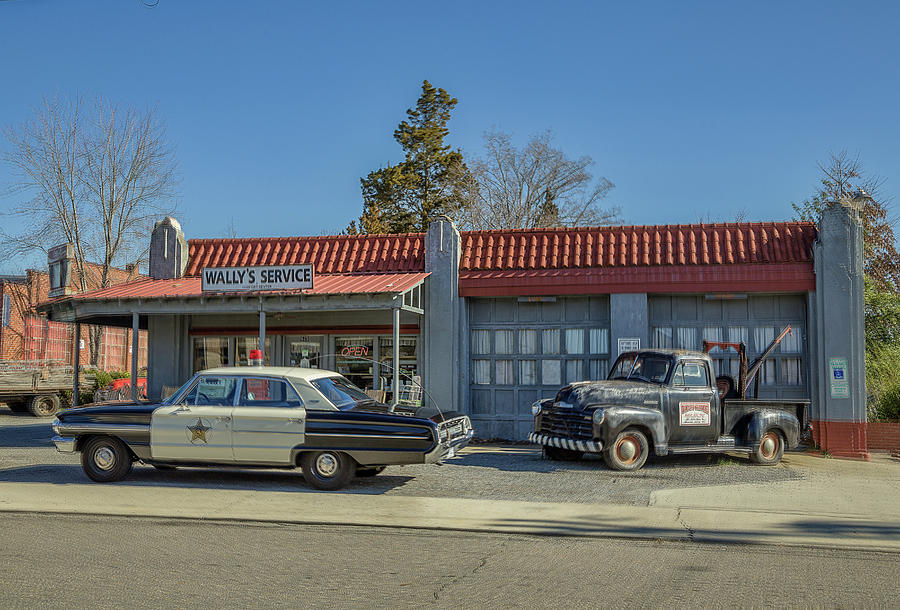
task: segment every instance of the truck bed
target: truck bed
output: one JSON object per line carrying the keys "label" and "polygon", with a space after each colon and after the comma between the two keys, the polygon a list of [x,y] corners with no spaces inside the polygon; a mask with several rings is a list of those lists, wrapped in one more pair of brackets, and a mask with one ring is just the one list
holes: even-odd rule
{"label": "truck bed", "polygon": [[732,434],[738,423],[751,413],[762,410],[778,410],[790,413],[796,417],[800,424],[801,431],[805,428],[807,421],[807,416],[811,400],[805,399],[788,399],[784,400],[774,399],[729,399],[724,401],[723,407],[722,434]]}
{"label": "truck bed", "polygon": [[[66,365],[52,365],[42,366],[35,363],[6,361],[0,363],[0,398],[9,398],[40,393],[54,393],[64,390],[71,390],[73,385],[74,367]],[[84,382],[83,373],[80,380]]]}

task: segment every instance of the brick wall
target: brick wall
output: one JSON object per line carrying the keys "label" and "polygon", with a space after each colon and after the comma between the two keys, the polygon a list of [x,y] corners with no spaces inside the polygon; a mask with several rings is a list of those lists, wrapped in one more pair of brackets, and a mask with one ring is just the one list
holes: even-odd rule
{"label": "brick wall", "polygon": [[[71,364],[74,356],[74,325],[52,322],[33,314],[33,307],[48,298],[49,286],[49,276],[46,272],[28,270],[25,276],[14,281],[0,281],[0,306],[2,306],[2,294],[11,295],[10,321],[8,326],[0,328],[0,360],[58,360]],[[107,370],[131,370],[131,329],[104,328],[101,334],[101,344],[99,366]],[[82,348],[80,354],[80,365],[87,365],[91,363],[89,327],[82,324],[81,330]],[[135,270],[111,269],[110,274],[110,284],[117,284],[138,277]],[[141,331],[138,358],[139,369],[147,366],[147,342],[146,331]],[[100,267],[92,265],[88,267],[88,288],[97,288],[100,284]],[[77,272],[73,271],[72,287],[77,289]]]}
{"label": "brick wall", "polygon": [[885,452],[891,452],[900,451],[900,422],[867,422],[867,444],[869,451]]}

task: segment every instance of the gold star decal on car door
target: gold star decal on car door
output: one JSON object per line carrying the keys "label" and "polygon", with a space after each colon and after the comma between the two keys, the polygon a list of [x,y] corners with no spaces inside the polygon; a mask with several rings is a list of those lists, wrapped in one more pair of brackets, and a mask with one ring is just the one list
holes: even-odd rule
{"label": "gold star decal on car door", "polygon": [[205,426],[200,418],[198,418],[196,424],[192,426],[186,426],[191,435],[190,441],[193,445],[198,440],[204,443],[208,443],[206,436],[207,431],[208,431],[212,428],[208,426]]}

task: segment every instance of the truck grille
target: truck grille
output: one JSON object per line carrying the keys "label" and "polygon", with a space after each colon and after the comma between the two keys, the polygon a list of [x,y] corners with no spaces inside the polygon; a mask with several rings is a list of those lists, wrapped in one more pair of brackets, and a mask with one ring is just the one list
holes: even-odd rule
{"label": "truck grille", "polygon": [[574,412],[569,409],[558,409],[555,403],[544,408],[541,414],[541,433],[548,435],[584,440],[593,440],[593,430],[590,415],[585,415],[580,412]]}

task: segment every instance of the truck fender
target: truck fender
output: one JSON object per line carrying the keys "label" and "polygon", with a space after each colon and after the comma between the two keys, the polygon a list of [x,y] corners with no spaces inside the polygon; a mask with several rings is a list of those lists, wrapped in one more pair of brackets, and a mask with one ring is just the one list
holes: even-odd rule
{"label": "truck fender", "polygon": [[800,426],[799,421],[793,414],[782,411],[770,410],[755,411],[750,417],[746,433],[747,442],[751,447],[759,443],[766,431],[770,429],[778,430],[784,435],[786,449],[793,449],[799,444]]}
{"label": "truck fender", "polygon": [[660,456],[668,454],[665,420],[661,411],[644,407],[591,405],[592,406],[602,408],[606,418],[600,425],[593,423],[595,437],[601,438],[605,447],[610,446],[620,432],[630,427],[634,427],[643,430],[648,436],[648,440],[653,444],[655,453]]}

